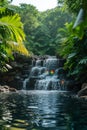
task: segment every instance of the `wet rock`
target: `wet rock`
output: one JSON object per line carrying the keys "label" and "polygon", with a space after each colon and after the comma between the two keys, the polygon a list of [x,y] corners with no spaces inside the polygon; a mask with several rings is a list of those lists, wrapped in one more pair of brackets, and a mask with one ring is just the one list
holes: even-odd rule
{"label": "wet rock", "polygon": [[13,88],[9,88],[9,91],[12,92],[17,92],[17,89]]}
{"label": "wet rock", "polygon": [[87,102],[87,96],[79,96],[81,97],[79,98],[84,100],[84,98]]}
{"label": "wet rock", "polygon": [[24,79],[28,77],[31,69],[32,59],[28,56],[21,55],[17,53],[15,53],[14,55],[15,59],[14,57],[15,60],[10,62],[10,64],[12,67],[12,69],[9,69],[8,72],[3,72],[5,73],[0,74],[0,81],[1,85],[3,85],[4,87],[5,84],[9,86],[13,86],[12,87],[17,89],[18,90],[22,89],[23,85],[23,83]]}
{"label": "wet rock", "polygon": [[81,87],[81,89],[82,90],[78,91],[77,96],[83,99],[87,99],[87,83],[83,83]]}
{"label": "wet rock", "polygon": [[87,96],[87,86],[85,86],[85,87],[81,89],[78,93],[78,97]]}
{"label": "wet rock", "polygon": [[12,88],[6,85],[2,86],[0,86],[0,92],[5,92],[3,93],[12,92],[16,92],[18,91],[14,88]]}
{"label": "wet rock", "polygon": [[59,59],[58,62],[58,67],[63,67],[65,62],[65,59]]}
{"label": "wet rock", "polygon": [[31,76],[38,76],[39,74],[39,68],[37,67],[33,67],[33,69],[31,71]]}
{"label": "wet rock", "polygon": [[38,78],[36,77],[31,77],[27,83],[26,85],[26,89],[29,90],[34,90],[35,86],[35,84]]}
{"label": "wet rock", "polygon": [[61,67],[57,69],[56,72],[55,72],[59,79],[62,79],[66,77],[66,71],[62,68],[64,67]]}
{"label": "wet rock", "polygon": [[81,87],[81,89],[85,89],[83,88],[87,87],[87,83],[83,83]]}

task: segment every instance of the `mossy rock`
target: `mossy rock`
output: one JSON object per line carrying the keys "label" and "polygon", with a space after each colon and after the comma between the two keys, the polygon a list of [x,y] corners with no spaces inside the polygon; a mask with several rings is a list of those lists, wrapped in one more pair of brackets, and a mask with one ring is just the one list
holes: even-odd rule
{"label": "mossy rock", "polygon": [[10,127],[9,130],[27,130],[23,128],[20,128]]}
{"label": "mossy rock", "polygon": [[19,123],[25,124],[27,122],[24,120],[17,119],[15,120],[14,121],[14,122]]}
{"label": "mossy rock", "polygon": [[29,125],[27,123],[23,124],[24,123],[13,123],[12,126],[19,128],[25,128]]}

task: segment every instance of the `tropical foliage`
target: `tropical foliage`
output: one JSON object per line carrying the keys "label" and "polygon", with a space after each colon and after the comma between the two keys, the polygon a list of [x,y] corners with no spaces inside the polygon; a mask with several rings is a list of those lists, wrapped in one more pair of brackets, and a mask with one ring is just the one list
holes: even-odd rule
{"label": "tropical foliage", "polygon": [[57,53],[56,47],[58,43],[56,41],[57,38],[56,38],[58,34],[58,30],[60,27],[64,27],[64,25],[67,21],[68,22],[72,20],[72,15],[67,12],[68,11],[62,12],[62,11],[60,7],[58,8],[59,7],[49,10],[48,10],[44,12],[39,12],[34,6],[25,4],[21,4],[19,7],[15,6],[13,7],[16,8],[17,12],[19,12],[20,15],[23,23],[24,23],[24,30],[26,35],[26,39],[27,39],[25,43],[26,46],[28,50],[32,52],[33,54],[40,55],[46,55],[44,54],[52,55],[56,55]]}
{"label": "tropical foliage", "polygon": [[[83,1],[77,0],[78,1],[71,0],[73,1],[66,0],[65,3],[69,9],[71,11],[75,13],[76,14],[77,14],[76,21],[71,22],[73,23],[67,24],[66,24],[64,29],[60,29],[60,30],[63,35],[63,37],[61,37],[60,44],[59,52],[61,56],[62,55],[65,59],[66,58],[65,68],[69,70],[69,75],[71,75],[75,77],[75,79],[82,83],[85,82],[87,82],[87,68],[86,70],[87,66],[87,10],[86,5],[87,7],[87,2],[84,0]],[[78,12],[78,14],[76,13]],[[61,50],[62,48],[62,52]]]}
{"label": "tropical foliage", "polygon": [[14,10],[9,7],[9,5],[8,1],[4,0],[2,1],[0,1],[0,71],[7,70],[6,65],[7,62],[9,62],[9,59],[13,59],[13,51],[17,51],[22,53],[28,55],[28,51],[26,49],[23,44],[23,40],[25,40],[25,35],[23,31],[23,26],[20,20],[20,18],[18,14],[14,12]]}

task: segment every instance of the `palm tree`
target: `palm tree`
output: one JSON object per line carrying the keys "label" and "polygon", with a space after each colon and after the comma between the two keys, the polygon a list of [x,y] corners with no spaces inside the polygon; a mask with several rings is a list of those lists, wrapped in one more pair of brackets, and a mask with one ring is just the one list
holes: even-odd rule
{"label": "palm tree", "polygon": [[5,64],[7,63],[5,62],[8,62],[10,58],[13,59],[13,56],[12,55],[13,51],[17,51],[26,55],[28,55],[28,52],[25,47],[24,48],[23,42],[25,39],[25,35],[23,31],[23,24],[21,23],[20,16],[17,14],[16,14],[14,10],[10,8],[9,4],[7,0],[4,0],[0,1],[0,71],[4,70],[2,69],[6,70]]}

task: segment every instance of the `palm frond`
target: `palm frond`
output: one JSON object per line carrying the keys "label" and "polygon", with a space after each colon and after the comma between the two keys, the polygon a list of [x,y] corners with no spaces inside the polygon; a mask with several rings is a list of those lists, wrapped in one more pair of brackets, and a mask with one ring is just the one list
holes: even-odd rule
{"label": "palm frond", "polygon": [[15,14],[14,16],[7,16],[0,19],[0,28],[2,28],[2,32],[3,31],[5,36],[7,36],[5,37],[11,36],[8,38],[14,40],[15,38],[15,41],[19,43],[23,41],[22,40],[26,39],[25,38],[25,35],[23,31],[23,26],[21,22],[20,23],[20,19],[19,15]]}

